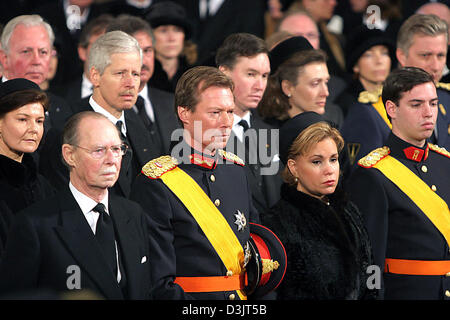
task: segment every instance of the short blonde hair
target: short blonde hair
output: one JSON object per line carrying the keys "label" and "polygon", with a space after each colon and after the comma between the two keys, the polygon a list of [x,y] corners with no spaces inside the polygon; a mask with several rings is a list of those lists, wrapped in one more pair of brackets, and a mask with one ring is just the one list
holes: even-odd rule
{"label": "short blonde hair", "polygon": [[[344,145],[344,141],[341,135],[337,129],[333,127],[327,122],[322,121],[313,124],[301,132],[294,141],[291,146],[288,154],[287,159],[294,159],[300,155],[304,155],[308,153],[316,144],[330,137],[336,144],[339,153],[343,149]],[[290,171],[287,164],[281,174],[284,182],[294,187],[297,183],[294,176]]]}

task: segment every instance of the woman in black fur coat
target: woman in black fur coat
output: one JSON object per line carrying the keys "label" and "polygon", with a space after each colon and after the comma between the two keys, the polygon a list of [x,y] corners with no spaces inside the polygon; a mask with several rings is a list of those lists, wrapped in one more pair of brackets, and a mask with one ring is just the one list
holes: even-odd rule
{"label": "woman in black fur coat", "polygon": [[33,82],[26,79],[19,78],[0,83],[0,257],[5,245],[10,225],[15,214],[30,205],[54,194],[54,189],[46,179],[38,173],[36,164],[32,155],[37,149],[43,135],[45,114],[48,106],[48,99],[46,94]]}
{"label": "woman in black fur coat", "polygon": [[281,200],[268,212],[261,217],[264,224],[275,232],[285,246],[288,260],[285,278],[277,290],[277,299],[365,299],[375,297],[376,292],[369,290],[366,283],[368,278],[367,267],[373,263],[370,242],[360,214],[356,207],[337,186],[339,178],[338,152],[343,148],[343,140],[338,131],[323,120],[321,116],[313,112],[305,112],[289,120],[280,130],[280,158],[286,166],[283,173],[284,184],[281,189]]}

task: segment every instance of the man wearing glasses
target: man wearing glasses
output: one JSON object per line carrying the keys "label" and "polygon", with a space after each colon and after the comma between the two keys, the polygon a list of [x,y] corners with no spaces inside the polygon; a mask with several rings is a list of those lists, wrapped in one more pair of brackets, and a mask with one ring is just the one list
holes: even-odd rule
{"label": "man wearing glasses", "polygon": [[53,197],[29,207],[16,216],[0,266],[0,296],[39,298],[45,293],[50,293],[53,298],[63,298],[61,294],[82,290],[77,298],[136,299],[148,299],[150,291],[150,275],[148,257],[148,246],[153,240],[148,237],[143,210],[139,205],[119,196],[109,193],[107,189],[114,185],[119,175],[122,157],[128,148],[122,142],[117,129],[107,118],[99,113],[90,111],[79,113],[71,117],[66,124],[63,134],[62,157],[70,172],[70,182]]}
{"label": "man wearing glasses", "polygon": [[[74,108],[75,113],[83,111],[93,111],[103,114],[120,130],[122,141],[128,145],[128,150],[122,159],[122,167],[117,183],[111,190],[115,193],[125,197],[129,196],[132,182],[143,166],[150,160],[160,155],[159,150],[153,143],[149,132],[140,118],[132,109],[136,102],[138,96],[142,63],[142,51],[136,39],[121,31],[112,31],[106,33],[98,38],[91,47],[88,59],[89,76],[93,86],[93,95],[82,100],[79,106]],[[47,161],[43,161],[43,165],[47,164],[43,173],[57,188],[67,184],[67,171],[60,163],[56,154],[60,152],[60,146],[57,151],[51,144],[52,140],[50,137],[47,144],[53,151],[44,156]],[[55,167],[61,169],[55,171]]]}

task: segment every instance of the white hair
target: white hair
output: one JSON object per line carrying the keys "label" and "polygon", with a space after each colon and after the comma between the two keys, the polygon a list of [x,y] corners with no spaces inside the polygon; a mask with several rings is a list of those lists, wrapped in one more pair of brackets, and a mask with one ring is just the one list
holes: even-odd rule
{"label": "white hair", "polygon": [[50,25],[46,22],[44,20],[41,16],[35,14],[33,15],[24,15],[18,16],[10,20],[5,26],[2,33],[1,38],[1,45],[3,50],[7,53],[9,52],[9,42],[12,34],[16,27],[20,24],[27,26],[25,27],[38,26],[42,26],[46,29],[50,42],[50,47],[53,47],[53,43],[55,38],[54,33]]}
{"label": "white hair", "polygon": [[112,31],[104,34],[97,39],[93,44],[90,50],[88,58],[88,67],[89,71],[93,66],[102,75],[104,71],[110,64],[112,54],[119,53],[126,53],[135,52],[139,54],[142,65],[142,51],[137,40],[133,37],[122,31]]}

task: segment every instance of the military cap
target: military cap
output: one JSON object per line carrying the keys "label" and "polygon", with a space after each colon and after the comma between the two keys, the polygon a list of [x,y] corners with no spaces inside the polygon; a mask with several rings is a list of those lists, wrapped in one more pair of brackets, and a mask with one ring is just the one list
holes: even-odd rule
{"label": "military cap", "polygon": [[276,289],[283,279],[286,271],[287,263],[287,257],[285,249],[278,237],[268,228],[255,223],[250,223],[250,238],[248,242],[251,255],[250,259],[246,266],[247,278],[247,285],[244,290],[246,294],[261,297]]}

